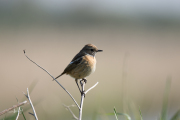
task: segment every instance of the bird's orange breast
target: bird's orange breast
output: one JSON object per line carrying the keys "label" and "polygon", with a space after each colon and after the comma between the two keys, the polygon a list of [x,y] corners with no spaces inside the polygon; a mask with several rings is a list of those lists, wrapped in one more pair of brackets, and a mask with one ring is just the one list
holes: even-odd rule
{"label": "bird's orange breast", "polygon": [[69,73],[68,74],[72,77],[77,79],[81,79],[86,77],[90,75],[91,73],[95,71],[96,67],[96,61],[95,57],[94,57],[90,55],[87,55],[83,56],[83,57],[82,61],[78,64],[76,68],[75,68]]}

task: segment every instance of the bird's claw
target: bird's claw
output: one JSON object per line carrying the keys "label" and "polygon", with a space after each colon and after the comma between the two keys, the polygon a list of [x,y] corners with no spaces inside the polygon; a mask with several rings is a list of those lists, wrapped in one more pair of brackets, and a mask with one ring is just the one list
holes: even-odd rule
{"label": "bird's claw", "polygon": [[87,80],[85,79],[83,79],[86,84],[87,82]]}
{"label": "bird's claw", "polygon": [[85,97],[85,90],[81,92],[81,95],[84,95],[84,99]]}
{"label": "bird's claw", "polygon": [[84,81],[86,85],[87,81],[84,77],[82,80],[80,80],[81,85],[83,80]]}

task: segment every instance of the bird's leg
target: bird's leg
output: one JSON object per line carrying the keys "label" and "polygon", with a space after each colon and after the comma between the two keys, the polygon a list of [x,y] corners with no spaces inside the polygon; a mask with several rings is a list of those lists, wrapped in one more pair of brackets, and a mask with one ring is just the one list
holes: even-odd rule
{"label": "bird's leg", "polygon": [[78,83],[78,79],[75,79],[75,81],[77,85],[80,92],[81,94],[81,90]]}
{"label": "bird's leg", "polygon": [[87,81],[84,77],[81,81],[80,79],[81,89],[82,87],[81,95],[84,95],[85,98],[85,90],[83,88],[83,81],[85,83],[84,86],[87,82]]}
{"label": "bird's leg", "polygon": [[82,82],[83,80],[84,79],[80,80],[81,87],[83,84]]}

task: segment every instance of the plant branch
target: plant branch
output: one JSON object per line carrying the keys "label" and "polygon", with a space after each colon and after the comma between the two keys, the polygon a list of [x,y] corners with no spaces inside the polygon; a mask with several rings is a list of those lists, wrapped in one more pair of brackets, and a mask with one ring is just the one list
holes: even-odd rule
{"label": "plant branch", "polygon": [[92,89],[97,86],[99,82],[97,82],[97,83],[86,91],[85,90],[85,94],[86,94]]}
{"label": "plant branch", "polygon": [[74,119],[78,120],[78,119],[75,115],[70,108],[70,106],[66,106],[64,103],[63,106],[69,110],[72,115]]}
{"label": "plant branch", "polygon": [[13,107],[7,109],[2,111],[1,113],[0,111],[0,116],[8,112],[9,111],[13,110],[14,109],[23,105],[27,103],[27,101],[25,101],[23,102],[18,104],[13,106]]}
{"label": "plant branch", "polygon": [[36,120],[38,120],[38,118],[35,110],[32,102],[30,98],[29,91],[27,87],[27,95],[25,95],[28,99],[32,108],[32,109],[34,113],[34,115],[32,116],[34,116]]}
{"label": "plant branch", "polygon": [[[85,96],[85,93],[81,93],[81,99],[80,106],[79,115],[79,119],[77,120],[82,120],[82,112],[83,104]],[[80,83],[82,88],[82,92],[84,92],[84,88],[86,83],[84,81],[83,84],[81,80]]]}
{"label": "plant branch", "polygon": [[42,67],[32,60],[27,56],[25,50],[22,51],[24,51],[24,55],[33,63],[43,70],[47,73],[60,85],[69,95],[75,103],[80,110],[80,108],[78,104],[72,95],[59,83],[47,70]]}

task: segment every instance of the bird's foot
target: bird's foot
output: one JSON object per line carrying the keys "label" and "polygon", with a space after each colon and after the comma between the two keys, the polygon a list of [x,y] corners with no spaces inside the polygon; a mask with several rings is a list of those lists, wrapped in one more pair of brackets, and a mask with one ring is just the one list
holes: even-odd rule
{"label": "bird's foot", "polygon": [[85,90],[81,92],[81,95],[84,95],[84,99],[85,97]]}
{"label": "bird's foot", "polygon": [[79,81],[82,83],[83,80],[86,84],[87,82],[87,81],[84,77],[83,79]]}
{"label": "bird's foot", "polygon": [[87,80],[85,78],[83,79],[86,84],[87,82]]}

